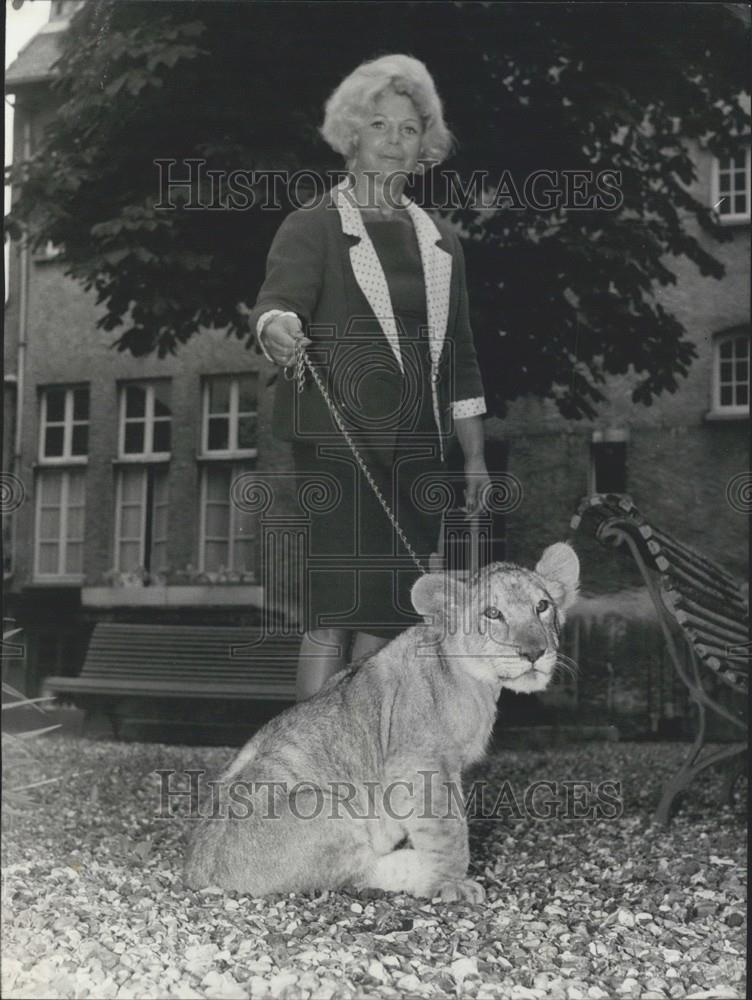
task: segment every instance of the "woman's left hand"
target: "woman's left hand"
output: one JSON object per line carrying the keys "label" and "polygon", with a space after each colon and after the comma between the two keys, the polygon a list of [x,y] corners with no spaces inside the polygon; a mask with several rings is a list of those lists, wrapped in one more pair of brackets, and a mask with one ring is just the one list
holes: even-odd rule
{"label": "woman's left hand", "polygon": [[465,507],[468,517],[480,512],[482,508],[482,499],[486,486],[491,482],[484,458],[480,457],[465,460],[465,477],[466,481],[465,496]]}

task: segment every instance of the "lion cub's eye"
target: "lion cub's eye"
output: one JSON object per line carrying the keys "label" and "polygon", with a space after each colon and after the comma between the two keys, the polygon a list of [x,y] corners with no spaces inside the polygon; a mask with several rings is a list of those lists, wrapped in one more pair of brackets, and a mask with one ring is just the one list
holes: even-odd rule
{"label": "lion cub's eye", "polygon": [[502,617],[502,615],[498,608],[494,606],[489,606],[482,612],[486,617],[492,619],[498,619]]}
{"label": "lion cub's eye", "polygon": [[541,599],[536,606],[536,612],[541,613],[545,612],[550,606],[550,602],[545,599]]}

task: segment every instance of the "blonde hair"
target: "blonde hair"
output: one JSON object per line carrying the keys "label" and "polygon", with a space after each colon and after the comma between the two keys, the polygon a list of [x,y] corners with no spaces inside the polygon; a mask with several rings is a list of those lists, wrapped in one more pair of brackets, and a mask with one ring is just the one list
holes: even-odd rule
{"label": "blonde hair", "polygon": [[444,120],[442,102],[438,95],[434,82],[425,65],[416,58],[402,54],[390,54],[363,63],[347,76],[332,93],[326,102],[324,122],[319,131],[327,143],[349,161],[355,151],[354,134],[356,129],[362,125],[365,117],[373,111],[374,101],[386,90],[390,88],[409,97],[415,105],[423,125],[420,159],[424,163],[440,163],[450,154],[454,145],[454,139]]}

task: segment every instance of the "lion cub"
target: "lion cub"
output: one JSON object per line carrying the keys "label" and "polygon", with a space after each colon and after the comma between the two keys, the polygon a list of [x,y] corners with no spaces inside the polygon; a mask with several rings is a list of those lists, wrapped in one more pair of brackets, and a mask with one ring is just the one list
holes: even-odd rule
{"label": "lion cub", "polygon": [[462,806],[461,777],[463,769],[483,756],[492,728],[501,687],[528,693],[544,689],[553,675],[564,614],[577,598],[580,565],[572,547],[558,542],[545,550],[534,572],[508,563],[491,563],[472,578],[432,573],[420,577],[412,587],[411,601],[426,622],[409,628],[375,654],[330,679],[315,696],[286,710],[255,734],[219,779],[235,805],[199,823],[190,845],[185,872],[188,885],[196,889],[212,885],[257,896],[295,891],[370,887],[424,896],[481,901],[485,893],[479,884],[466,878],[469,859],[467,823]]}

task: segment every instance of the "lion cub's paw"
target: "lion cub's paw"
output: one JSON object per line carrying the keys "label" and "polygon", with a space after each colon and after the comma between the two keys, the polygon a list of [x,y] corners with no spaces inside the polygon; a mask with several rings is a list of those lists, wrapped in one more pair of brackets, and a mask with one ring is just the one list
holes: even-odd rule
{"label": "lion cub's paw", "polygon": [[481,884],[471,879],[466,879],[462,880],[454,880],[444,883],[438,893],[439,898],[443,901],[454,901],[461,900],[473,903],[484,903],[486,896],[485,891]]}

